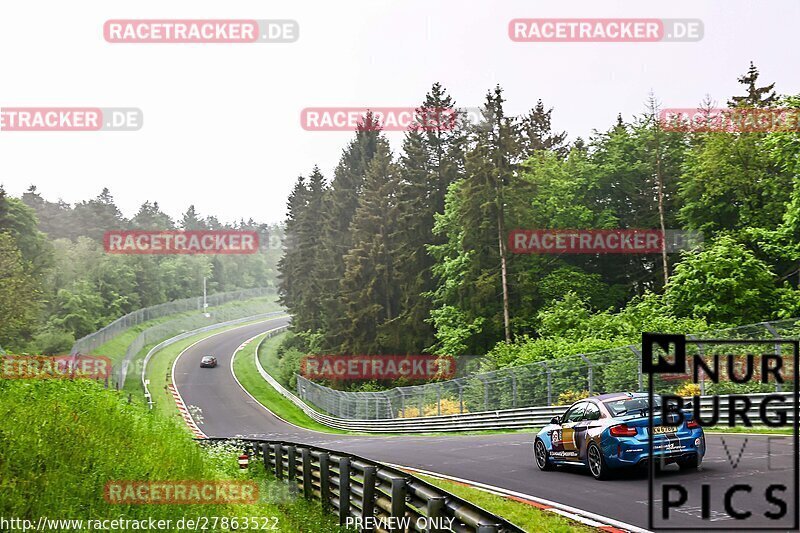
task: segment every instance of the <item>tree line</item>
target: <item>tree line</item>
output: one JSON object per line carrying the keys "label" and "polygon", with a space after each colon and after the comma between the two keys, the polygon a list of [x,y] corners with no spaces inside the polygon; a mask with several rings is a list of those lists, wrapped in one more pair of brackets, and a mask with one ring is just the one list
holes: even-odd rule
{"label": "tree line", "polygon": [[214,215],[202,216],[191,205],[177,222],[160,209],[158,202],[145,201],[130,220],[123,216],[109,190],[105,187],[97,197],[71,205],[63,201],[52,202],[44,199],[34,185],[19,198],[10,197],[0,186],[0,346],[10,353],[60,353],[69,350],[75,340],[104,326],[120,316],[141,308],[173,300],[201,295],[203,278],[207,278],[208,293],[274,285],[280,251],[278,245],[254,255],[236,256],[166,255],[109,255],[104,252],[103,237],[105,231],[131,229],[160,230],[238,229],[259,231],[263,239],[282,238],[282,227],[257,222],[251,219],[223,225]]}
{"label": "tree line", "polygon": [[[328,180],[316,166],[309,175],[298,177],[288,201],[285,252],[279,263],[281,300],[293,315],[294,334],[287,343],[302,351],[350,354],[398,354],[413,353],[490,354],[493,366],[522,363],[533,345],[549,338],[571,339],[564,351],[574,350],[575,341],[608,336],[610,342],[629,342],[633,332],[652,324],[664,330],[734,325],[800,315],[800,136],[797,132],[741,133],[675,131],[658,120],[662,105],[654,94],[649,95],[640,114],[626,121],[620,116],[609,128],[572,140],[552,126],[552,110],[540,100],[523,116],[508,115],[502,87],[487,92],[478,122],[460,113],[455,123],[430,125],[429,109],[458,109],[455,99],[436,82],[420,104],[420,125],[406,132],[400,152],[394,155],[376,119],[367,113]],[[678,254],[517,255],[507,249],[508,232],[517,228],[543,229],[626,228],[683,229],[702,233],[703,247]],[[799,95],[777,95],[772,84],[760,84],[758,69],[753,64],[739,80],[743,93],[728,100],[728,107],[800,107]],[[600,317],[615,324],[604,333],[587,330]],[[717,105],[707,96],[697,107],[709,110]]]}

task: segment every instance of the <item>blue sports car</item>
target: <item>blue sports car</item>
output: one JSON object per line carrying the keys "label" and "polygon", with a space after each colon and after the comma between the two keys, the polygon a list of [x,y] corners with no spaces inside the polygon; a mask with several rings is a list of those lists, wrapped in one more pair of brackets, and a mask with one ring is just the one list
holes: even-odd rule
{"label": "blue sports car", "polygon": [[[647,465],[649,455],[648,426],[649,401],[647,393],[614,393],[595,396],[576,402],[560,417],[554,417],[550,424],[539,430],[534,442],[534,455],[538,468],[546,471],[558,465],[578,465],[587,467],[595,479],[607,479],[612,469]],[[696,469],[701,463],[706,449],[703,429],[692,417],[691,412],[684,412],[685,420],[681,425],[669,425],[670,421],[677,421],[677,415],[673,414],[666,425],[662,425],[660,398],[656,396],[654,413],[654,456],[662,464],[675,463],[682,469]]]}

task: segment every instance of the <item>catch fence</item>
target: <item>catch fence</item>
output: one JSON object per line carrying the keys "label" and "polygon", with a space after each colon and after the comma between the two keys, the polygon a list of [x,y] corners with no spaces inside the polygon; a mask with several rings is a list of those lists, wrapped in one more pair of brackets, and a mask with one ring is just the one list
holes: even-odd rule
{"label": "catch fence", "polygon": [[[334,417],[355,420],[375,420],[437,416],[505,410],[570,403],[579,396],[610,392],[646,390],[647,376],[642,370],[641,345],[629,345],[606,350],[543,361],[471,375],[466,377],[414,386],[398,387],[380,392],[354,392],[335,390],[297,375],[297,395],[307,403]],[[780,321],[766,322],[729,329],[687,335],[687,339],[732,339],[765,340],[796,338],[800,335],[800,318]],[[727,384],[712,384],[704,380],[699,383],[699,395],[741,392]],[[753,384],[743,392],[752,393],[768,392],[782,388],[773,384]],[[701,343],[690,349],[711,354],[727,348],[705,346]],[[658,386],[677,390],[681,384],[663,381]],[[776,342],[770,351],[779,354],[782,346]]]}
{"label": "catch fence", "polygon": [[[109,341],[121,333],[132,327],[147,321],[165,316],[193,310],[203,311],[203,298],[199,296],[169,302],[141,309],[127,314],[115,320],[103,328],[76,341],[72,347],[71,354],[79,353],[86,354]],[[206,300],[208,306],[217,306],[235,300],[255,298],[275,294],[275,289],[262,287],[207,295]]]}

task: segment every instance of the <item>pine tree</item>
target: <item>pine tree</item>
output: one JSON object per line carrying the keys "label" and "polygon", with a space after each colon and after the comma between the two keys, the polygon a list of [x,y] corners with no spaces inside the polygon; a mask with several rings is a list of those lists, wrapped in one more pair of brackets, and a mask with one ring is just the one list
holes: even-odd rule
{"label": "pine tree", "polygon": [[303,331],[319,331],[323,325],[323,319],[319,302],[321,287],[321,280],[328,269],[321,256],[322,234],[324,219],[325,196],[327,191],[324,177],[318,167],[315,166],[307,181],[305,196],[305,206],[301,211],[297,221],[296,244],[298,248],[298,272],[302,273],[302,285],[298,288],[297,321],[297,329]]}
{"label": "pine tree", "polygon": [[52,239],[65,238],[74,239],[83,234],[76,225],[72,207],[62,200],[55,202],[50,202],[46,200],[40,195],[36,186],[31,185],[21,198],[23,202],[35,211],[39,224],[39,229],[46,234]]}
{"label": "pine tree", "polygon": [[757,68],[751,60],[748,72],[737,79],[739,83],[746,86],[748,93],[744,96],[735,96],[731,98],[727,104],[731,107],[738,107],[761,108],[769,107],[777,101],[777,96],[774,90],[775,83],[760,87],[756,86],[760,74]]}
{"label": "pine tree", "polygon": [[140,207],[137,213],[131,220],[132,227],[136,229],[155,230],[169,230],[175,228],[175,224],[169,215],[160,210],[158,202],[145,201]]}
{"label": "pine tree", "polygon": [[406,134],[399,163],[402,180],[399,196],[397,232],[402,236],[402,244],[397,251],[398,258],[397,281],[403,288],[399,314],[392,326],[406,332],[396,350],[403,353],[419,353],[434,343],[433,329],[428,319],[432,305],[430,293],[437,287],[431,270],[435,260],[426,247],[444,243],[443,237],[433,234],[434,216],[444,212],[446,192],[449,186],[463,176],[464,152],[467,136],[465,120],[461,113],[449,114],[457,105],[440,85],[435,83],[417,112],[422,124],[423,114],[432,110],[444,111],[449,120],[435,121],[423,127],[414,128]]}
{"label": "pine tree", "polygon": [[[466,154],[465,177],[456,183],[448,194],[447,208],[437,224],[436,232],[448,238],[445,245],[430,247],[437,260],[434,270],[440,281],[434,296],[437,308],[432,311],[432,318],[437,328],[438,347],[449,349],[464,348],[477,351],[486,350],[499,338],[511,341],[510,293],[508,283],[507,231],[505,218],[509,203],[516,194],[516,169],[520,154],[520,142],[517,123],[504,115],[502,89],[498,87],[487,95],[482,111],[483,123],[474,129],[471,147]],[[452,342],[445,340],[449,336],[462,338]]]}
{"label": "pine tree", "polygon": [[523,148],[526,155],[530,155],[539,150],[547,150],[555,152],[560,157],[566,157],[569,150],[566,140],[567,135],[566,132],[555,133],[552,129],[552,114],[553,108],[545,109],[544,105],[541,98],[532,110],[527,115],[522,118],[520,126],[522,137]]}
{"label": "pine tree", "polygon": [[347,325],[340,348],[344,353],[382,353],[387,349],[392,351],[399,343],[403,332],[401,328],[385,327],[395,320],[403,287],[397,282],[396,275],[398,257],[396,253],[399,242],[396,226],[398,211],[399,173],[393,161],[388,142],[380,140],[374,157],[368,166],[362,195],[351,225],[352,247],[344,257],[345,271],[341,283],[341,301]]}
{"label": "pine tree", "polygon": [[185,231],[196,230],[201,230],[208,229],[207,226],[197,212],[194,205],[192,203],[181,217],[180,228]]}
{"label": "pine tree", "polygon": [[325,343],[327,347],[338,347],[344,340],[344,330],[348,328],[343,317],[344,310],[340,298],[340,283],[345,271],[343,256],[353,246],[350,230],[350,226],[359,202],[359,197],[363,188],[367,166],[374,156],[381,136],[380,124],[371,113],[367,113],[358,126],[355,136],[343,153],[326,196],[324,211],[323,238],[320,261],[324,266],[324,276],[320,280],[320,293],[318,299],[324,321]]}
{"label": "pine tree", "polygon": [[100,194],[92,200],[81,202],[74,207],[73,216],[81,235],[85,235],[101,242],[106,231],[125,229],[126,222],[121,212],[115,204],[113,197],[108,188],[103,188]]}
{"label": "pine tree", "polygon": [[287,201],[287,216],[285,224],[285,238],[283,242],[284,253],[278,264],[279,272],[280,270],[278,289],[280,303],[286,307],[292,314],[296,315],[295,326],[298,320],[302,323],[305,318],[298,311],[301,305],[302,285],[302,278],[306,275],[301,269],[301,257],[302,249],[298,244],[301,222],[308,205],[307,196],[308,192],[304,177],[300,176],[297,180],[293,189]]}

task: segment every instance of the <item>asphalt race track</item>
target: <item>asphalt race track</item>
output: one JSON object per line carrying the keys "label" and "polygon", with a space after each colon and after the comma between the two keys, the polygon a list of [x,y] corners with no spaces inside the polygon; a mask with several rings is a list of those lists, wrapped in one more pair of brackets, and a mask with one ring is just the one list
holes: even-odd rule
{"label": "asphalt race track", "polygon": [[[609,481],[597,481],[581,469],[561,469],[551,472],[540,472],[534,462],[532,452],[532,433],[524,433],[471,436],[409,436],[373,437],[330,435],[297,428],[276,418],[246,394],[231,375],[230,362],[233,353],[242,342],[260,333],[284,324],[288,319],[283,318],[238,328],[207,338],[188,349],[178,360],[174,369],[175,383],[186,405],[200,407],[204,420],[199,427],[209,436],[221,437],[236,436],[267,437],[314,444],[363,456],[375,460],[436,472],[503,488],[567,505],[642,528],[648,528],[648,479],[646,473],[636,472],[623,475]],[[685,527],[697,524],[700,516],[700,484],[707,483],[711,486],[711,517],[706,528],[734,529],[744,527],[724,513],[723,491],[735,483],[753,485],[753,494],[738,493],[732,500],[735,508],[752,511],[752,526],[783,526],[792,522],[771,522],[762,517],[764,511],[774,511],[778,508],[764,500],[764,490],[771,482],[789,485],[787,491],[778,495],[788,503],[789,519],[794,511],[792,442],[790,438],[743,435],[707,435],[708,452],[700,472],[679,472],[673,465],[657,478],[656,483],[679,483],[688,487],[690,498],[679,512],[671,512],[669,527]],[[206,354],[216,355],[220,363],[216,369],[199,368],[200,358]],[[668,527],[666,523],[656,521],[656,526]]]}

